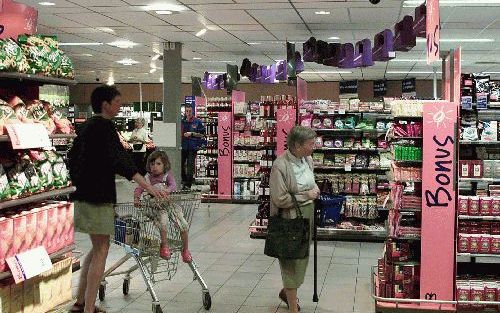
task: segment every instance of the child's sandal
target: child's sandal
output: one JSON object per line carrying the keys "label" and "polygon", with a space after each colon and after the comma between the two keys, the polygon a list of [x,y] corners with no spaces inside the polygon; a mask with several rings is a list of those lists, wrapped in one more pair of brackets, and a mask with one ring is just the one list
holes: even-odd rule
{"label": "child's sandal", "polygon": [[168,247],[161,247],[160,250],[160,257],[165,260],[170,260],[171,258],[171,253]]}
{"label": "child's sandal", "polygon": [[181,254],[182,256],[183,262],[186,263],[191,263],[193,259],[192,260],[192,256],[189,250],[184,250],[184,252],[183,250]]}

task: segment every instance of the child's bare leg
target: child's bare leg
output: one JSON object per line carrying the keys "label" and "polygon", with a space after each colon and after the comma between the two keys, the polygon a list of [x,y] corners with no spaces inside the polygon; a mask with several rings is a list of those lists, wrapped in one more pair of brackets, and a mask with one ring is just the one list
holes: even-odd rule
{"label": "child's bare leg", "polygon": [[183,244],[182,251],[181,255],[182,255],[183,262],[188,263],[192,262],[192,257],[188,247],[188,239],[189,235],[187,230],[181,232],[181,236]]}
{"label": "child's bare leg", "polygon": [[164,225],[162,225],[160,232],[161,242],[161,246],[164,247],[168,246],[168,242],[166,226]]}

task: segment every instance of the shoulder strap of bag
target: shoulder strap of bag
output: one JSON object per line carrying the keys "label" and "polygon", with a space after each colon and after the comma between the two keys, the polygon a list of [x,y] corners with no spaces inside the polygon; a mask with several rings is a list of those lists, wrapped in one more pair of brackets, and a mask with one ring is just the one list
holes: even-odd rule
{"label": "shoulder strap of bag", "polygon": [[[294,206],[294,207],[296,210],[299,218],[303,218],[303,216],[300,207],[296,198],[294,194],[290,193],[290,195],[292,199]],[[278,211],[278,216],[281,216],[282,214],[283,209],[281,208],[279,208]]]}

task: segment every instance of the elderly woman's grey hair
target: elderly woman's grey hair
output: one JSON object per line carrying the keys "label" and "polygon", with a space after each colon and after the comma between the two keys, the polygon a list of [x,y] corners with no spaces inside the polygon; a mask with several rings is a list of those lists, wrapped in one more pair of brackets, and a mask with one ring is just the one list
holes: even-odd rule
{"label": "elderly woman's grey hair", "polygon": [[288,148],[292,151],[294,151],[297,147],[298,146],[302,145],[308,140],[316,138],[317,136],[316,132],[310,128],[301,126],[294,126],[290,131],[287,136],[287,142]]}
{"label": "elderly woman's grey hair", "polygon": [[140,117],[136,119],[136,123],[139,123],[143,126],[147,125],[144,123],[146,123],[144,118]]}

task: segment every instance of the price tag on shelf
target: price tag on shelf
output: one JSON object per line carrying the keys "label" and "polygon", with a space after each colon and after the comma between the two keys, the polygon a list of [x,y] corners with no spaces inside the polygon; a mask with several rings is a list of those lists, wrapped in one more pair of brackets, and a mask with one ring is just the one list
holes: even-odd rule
{"label": "price tag on shelf", "polygon": [[12,147],[16,150],[48,147],[52,146],[47,130],[42,124],[33,124],[20,123],[14,124],[6,125],[7,131],[11,140]]}
{"label": "price tag on shelf", "polygon": [[16,284],[34,277],[46,271],[50,270],[53,266],[49,256],[47,252],[43,246],[36,248],[16,255],[7,259],[6,261],[11,271]]}
{"label": "price tag on shelf", "polygon": [[319,108],[315,108],[313,111],[314,114],[320,114],[321,112],[321,110]]}
{"label": "price tag on shelf", "polygon": [[345,171],[347,172],[351,172],[352,170],[352,165],[350,164],[345,164]]}
{"label": "price tag on shelf", "polygon": [[340,110],[339,108],[339,114],[343,114],[342,115],[346,114],[346,112],[345,108],[341,108]]}
{"label": "price tag on shelf", "polygon": [[335,109],[331,108],[330,107],[327,111],[329,115],[331,115],[335,114]]}
{"label": "price tag on shelf", "polygon": [[299,113],[302,115],[306,114],[307,112],[308,111],[304,108],[300,108],[302,109],[299,109]]}
{"label": "price tag on shelf", "polygon": [[59,146],[66,145],[68,144],[68,140],[65,138],[56,138],[52,139],[53,146]]}

